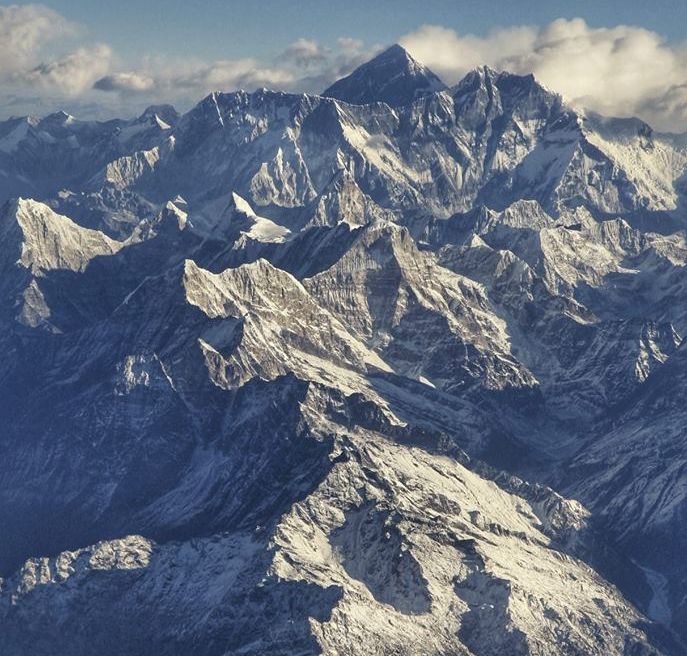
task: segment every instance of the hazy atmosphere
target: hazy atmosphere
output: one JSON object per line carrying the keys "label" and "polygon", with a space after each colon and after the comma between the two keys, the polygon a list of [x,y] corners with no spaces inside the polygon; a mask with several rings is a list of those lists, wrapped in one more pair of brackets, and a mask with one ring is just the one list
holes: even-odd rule
{"label": "hazy atmosphere", "polygon": [[317,93],[383,48],[397,41],[451,86],[476,65],[519,73],[534,73],[537,79],[577,105],[610,115],[642,117],[659,130],[687,131],[687,49],[678,26],[687,20],[687,10],[682,2],[531,2],[525,3],[434,0],[420,4],[405,0],[368,3],[357,0],[339,5],[308,0],[294,7],[276,0],[260,3],[212,0],[198,9],[189,2],[99,3],[71,0],[67,2],[9,5],[0,8],[0,75],[2,79],[2,113],[6,115],[53,111],[64,108],[84,118],[135,114],[151,103],[171,103],[184,110],[210,91],[267,88],[288,91]]}
{"label": "hazy atmosphere", "polygon": [[0,656],[687,656],[687,3],[677,2],[314,0],[220,1],[65,0],[0,8]]}

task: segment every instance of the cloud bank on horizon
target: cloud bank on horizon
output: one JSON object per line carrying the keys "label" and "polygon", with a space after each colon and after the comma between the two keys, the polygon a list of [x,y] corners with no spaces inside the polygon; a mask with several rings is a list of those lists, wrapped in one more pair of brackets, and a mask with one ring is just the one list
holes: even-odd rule
{"label": "cloud bank on horizon", "polygon": [[[122,56],[105,43],[90,43],[82,28],[44,5],[0,6],[0,106],[3,114],[42,113],[63,107],[94,116],[134,113],[149,104],[168,102],[184,108],[212,90],[254,89],[262,87],[301,92],[319,92],[375,54],[381,46],[368,45],[355,38],[342,36],[332,48],[301,37],[269,61],[259,60],[247,54],[246,58],[211,61],[174,60],[164,53],[152,54],[132,68],[122,64]],[[570,103],[612,116],[639,116],[659,130],[687,131],[687,46],[667,43],[658,33],[640,27],[621,25],[611,28],[595,28],[580,19],[558,19],[544,26],[513,26],[495,30],[484,36],[462,34],[445,26],[425,25],[397,39],[414,57],[436,72],[448,84],[453,84],[474,67],[485,64],[493,68],[522,74],[533,73],[540,82],[563,95]]]}
{"label": "cloud bank on horizon", "polygon": [[400,42],[419,60],[433,70],[449,84],[455,83],[470,69],[485,64],[497,69],[522,74],[533,73],[540,82],[560,93],[571,103],[611,116],[640,116],[658,129],[673,130],[687,130],[687,46],[670,46],[659,34],[643,28],[621,25],[611,28],[592,28],[581,18],[570,20],[558,19],[543,27],[522,26],[496,30],[484,37],[462,36],[453,30],[438,26],[426,25],[401,38]]}

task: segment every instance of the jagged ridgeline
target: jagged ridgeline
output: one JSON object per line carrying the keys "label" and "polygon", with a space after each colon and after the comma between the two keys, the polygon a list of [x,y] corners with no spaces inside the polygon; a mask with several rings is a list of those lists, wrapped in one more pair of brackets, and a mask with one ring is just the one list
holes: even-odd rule
{"label": "jagged ridgeline", "polygon": [[169,106],[154,106],[137,119],[84,122],[63,113],[0,122],[0,354],[0,652],[4,655],[167,654],[526,655],[675,655],[687,653],[687,408],[687,260],[685,195],[687,137],[657,133],[638,119],[612,119],[576,111],[534,79],[480,67],[452,88],[395,45],[318,96],[267,91],[213,93],[182,116]]}

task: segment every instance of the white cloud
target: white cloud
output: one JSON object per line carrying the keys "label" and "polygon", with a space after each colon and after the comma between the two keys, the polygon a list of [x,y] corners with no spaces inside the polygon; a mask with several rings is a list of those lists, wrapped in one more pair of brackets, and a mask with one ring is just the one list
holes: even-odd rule
{"label": "white cloud", "polygon": [[687,84],[680,84],[669,87],[665,92],[654,97],[650,97],[641,103],[638,109],[638,113],[646,117],[651,124],[661,127],[687,130]]}
{"label": "white cloud", "polygon": [[112,56],[111,48],[102,44],[88,47],[82,46],[64,54],[56,55],[54,48],[58,51],[80,34],[80,27],[42,4],[0,6],[0,81],[5,89],[18,94],[22,89],[31,93],[43,91],[60,94],[70,97],[78,95],[90,88],[94,81],[109,71]]}
{"label": "white cloud", "polygon": [[368,59],[373,53],[363,49],[364,44],[357,39],[343,38],[338,41],[336,49],[327,48],[315,41],[299,39],[291,44],[277,56],[271,64],[252,58],[205,62],[173,61],[157,58],[144,61],[140,70],[107,74],[95,81],[93,88],[100,91],[115,93],[121,96],[136,94],[140,96],[147,94],[151,102],[174,102],[179,98],[198,100],[201,96],[215,90],[226,91],[241,89],[252,91],[261,87],[294,92],[321,92],[337,79]]}
{"label": "white cloud", "polygon": [[637,114],[653,122],[659,128],[687,129],[683,111],[673,109],[669,99],[660,100],[670,87],[681,88],[687,81],[687,54],[683,48],[669,45],[657,33],[641,28],[621,25],[611,28],[591,28],[582,18],[573,20],[559,19],[544,27],[515,27],[494,31],[483,37],[461,35],[447,28],[427,25],[401,38],[401,42],[411,53],[450,83],[456,83],[468,70],[482,64],[517,73],[533,73],[538,80],[560,93],[569,101],[606,114],[624,116]]}
{"label": "white cloud", "polygon": [[288,46],[283,52],[280,57],[281,61],[294,64],[301,67],[310,67],[319,65],[326,61],[328,57],[328,50],[315,41],[301,38]]}
{"label": "white cloud", "polygon": [[[82,29],[51,9],[37,4],[20,6],[0,6],[0,81],[6,98],[29,100],[38,96],[45,102],[100,103],[114,107],[138,107],[145,102],[169,102],[187,105],[212,90],[254,89],[264,87],[288,91],[318,93],[374,55],[380,47],[368,47],[359,39],[343,36],[330,48],[310,39],[299,38],[268,62],[249,57],[209,62],[170,59],[165,52],[144,60],[135,68],[119,68],[117,55],[106,45],[74,43],[76,37],[83,39]],[[426,25],[399,40],[416,57],[452,85],[471,69],[482,64],[517,73],[534,73],[539,80],[571,102],[610,115],[638,115],[660,129],[687,130],[687,48],[668,43],[655,33],[642,28],[622,25],[611,28],[592,28],[583,19],[559,19],[545,26],[517,26],[492,31],[485,36],[463,35],[442,26]]]}
{"label": "white cloud", "polygon": [[460,80],[469,70],[484,64],[495,66],[503,59],[510,59],[516,54],[529,52],[535,41],[537,30],[531,27],[518,27],[495,31],[484,37],[468,35],[460,36],[454,30],[434,25],[424,25],[416,31],[402,37],[399,41],[412,55],[442,77],[446,83],[453,84]]}
{"label": "white cloud", "polygon": [[59,91],[69,96],[77,95],[88,89],[109,70],[112,57],[112,51],[108,46],[102,44],[89,48],[81,48],[56,60],[41,64],[24,73],[19,74],[17,78],[31,85]]}
{"label": "white cloud", "polygon": [[144,73],[130,72],[121,72],[107,75],[100,78],[94,82],[93,88],[103,91],[118,91],[124,93],[136,93],[147,92],[153,90],[155,86],[155,80],[150,76]]}
{"label": "white cloud", "polygon": [[291,85],[295,78],[292,72],[284,68],[266,67],[256,60],[246,58],[235,60],[220,60],[208,64],[201,62],[163,62],[159,60],[149,61],[143,70],[113,73],[104,76],[94,81],[93,88],[100,91],[119,93],[125,95],[135,93],[146,94],[173,100],[175,95],[195,95],[197,100],[204,94],[217,90],[231,90],[241,88],[252,90],[265,86],[275,88],[283,88]]}
{"label": "white cloud", "polygon": [[359,39],[350,37],[341,37],[337,39],[337,43],[342,52],[347,55],[355,55],[359,53],[363,49],[364,45],[363,41]]}
{"label": "white cloud", "polygon": [[0,6],[0,76],[4,77],[21,72],[35,64],[39,55],[47,45],[60,39],[73,36],[78,32],[77,26],[49,8],[39,5],[9,6]]}
{"label": "white cloud", "polygon": [[253,90],[258,87],[269,86],[273,88],[282,88],[287,87],[294,81],[294,74],[284,68],[276,67],[265,67],[255,60],[251,59],[242,59],[240,60],[228,60],[215,62],[193,75],[193,79],[198,81],[192,86],[198,86],[206,91],[242,88]]}

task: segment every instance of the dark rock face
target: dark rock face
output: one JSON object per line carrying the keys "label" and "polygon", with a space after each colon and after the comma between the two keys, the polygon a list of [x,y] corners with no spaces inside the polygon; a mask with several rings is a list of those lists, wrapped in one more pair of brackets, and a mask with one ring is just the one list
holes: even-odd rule
{"label": "dark rock face", "polygon": [[431,71],[413,59],[405,49],[398,45],[393,45],[370,61],[361,66],[348,76],[338,81],[322,93],[323,96],[337,99],[351,104],[360,105],[383,102],[393,107],[408,105],[417,99],[447,89],[446,85]]}

